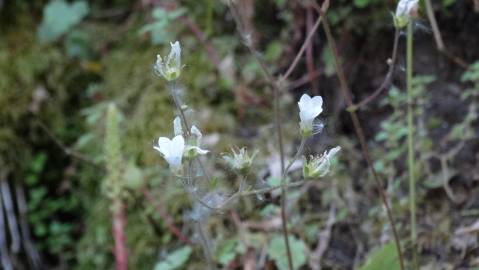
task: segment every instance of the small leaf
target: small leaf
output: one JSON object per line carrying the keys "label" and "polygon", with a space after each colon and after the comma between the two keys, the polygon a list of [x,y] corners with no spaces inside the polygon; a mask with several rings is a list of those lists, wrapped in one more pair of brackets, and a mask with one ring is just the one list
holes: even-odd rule
{"label": "small leaf", "polygon": [[382,247],[375,250],[370,253],[367,259],[365,264],[360,267],[359,270],[386,270],[384,269],[393,270],[399,270],[400,266],[395,246],[393,243],[388,243]]}
{"label": "small leaf", "polygon": [[369,5],[371,1],[372,0],[354,0],[354,5],[359,8],[363,8]]}
{"label": "small leaf", "polygon": [[[285,270],[289,269],[288,265],[288,261],[286,249],[284,239],[282,235],[277,234],[272,238],[268,248],[268,256],[275,261],[276,266],[281,270]],[[293,262],[293,268],[298,269],[306,263],[306,246],[302,240],[298,239],[294,236],[288,236]]]}
{"label": "small leaf", "polygon": [[187,261],[192,251],[191,247],[187,246],[184,247],[179,249],[178,249],[167,256],[166,259],[156,264],[154,270],[171,270],[178,269],[184,265]]}
{"label": "small leaf", "polygon": [[48,3],[44,9],[42,22],[38,29],[37,35],[41,42],[50,42],[55,41],[77,24],[89,13],[89,7],[87,2],[83,1],[78,1],[70,4],[62,0],[53,0]]}

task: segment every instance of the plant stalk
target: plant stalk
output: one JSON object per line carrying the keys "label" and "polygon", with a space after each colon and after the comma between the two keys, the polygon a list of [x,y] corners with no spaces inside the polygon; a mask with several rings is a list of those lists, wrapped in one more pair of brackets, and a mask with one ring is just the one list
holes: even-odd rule
{"label": "plant stalk", "polygon": [[114,202],[115,207],[113,209],[113,218],[112,231],[114,239],[114,245],[115,267],[116,270],[127,270],[128,266],[128,257],[126,249],[125,240],[126,239],[124,231],[125,223],[125,219],[124,206],[120,199]]}
{"label": "plant stalk", "polygon": [[416,244],[417,240],[416,221],[416,184],[414,166],[415,164],[413,134],[414,131],[412,95],[413,63],[413,31],[412,24],[410,21],[407,26],[406,71],[407,99],[407,124],[408,132],[407,136],[408,154],[408,167],[409,187],[410,219],[411,233],[410,238],[412,246],[412,270],[418,270],[418,257]]}
{"label": "plant stalk", "polygon": [[[373,165],[373,161],[370,155],[368,146],[361,123],[355,110],[349,110],[352,122],[361,147],[362,153],[372,174],[383,204],[386,210],[388,220],[392,229],[393,237],[397,252],[401,270],[405,270],[401,246],[395,223],[393,214],[387,198],[386,192],[384,190],[382,182]],[[318,10],[323,18],[323,28],[333,56],[334,64],[340,85],[340,89],[349,107],[354,105],[351,91],[348,86],[345,74],[339,59],[339,55],[335,40],[332,34],[327,17],[323,10]]]}

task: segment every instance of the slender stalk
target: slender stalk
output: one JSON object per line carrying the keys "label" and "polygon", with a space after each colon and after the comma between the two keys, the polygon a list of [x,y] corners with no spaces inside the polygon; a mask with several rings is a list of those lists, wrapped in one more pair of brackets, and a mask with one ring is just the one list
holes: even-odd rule
{"label": "slender stalk", "polygon": [[413,33],[412,24],[410,21],[407,26],[407,32],[406,73],[407,95],[407,124],[408,132],[407,136],[408,154],[408,166],[409,188],[410,217],[411,235],[410,235],[412,246],[412,269],[414,270],[418,269],[418,257],[416,245],[417,240],[416,221],[416,184],[414,168],[415,161],[414,152],[413,133],[414,131],[412,99],[412,89],[413,67]]}
{"label": "slender stalk", "polygon": [[[180,116],[183,126],[184,124],[185,131],[184,131],[187,138],[191,135],[190,132],[190,126],[185,114],[184,111],[183,105],[180,100],[177,93],[178,90],[177,85],[177,81],[175,80],[173,81],[168,83],[168,87],[176,107],[180,114]],[[211,178],[204,166],[202,161],[198,158],[199,159],[196,159],[203,174],[209,182],[210,180],[211,182]]]}
{"label": "slender stalk", "polygon": [[[233,2],[230,2],[229,8],[230,6],[231,13],[236,22],[238,31],[244,40],[244,43],[255,60],[261,69],[264,76],[273,88],[274,114],[274,121],[275,131],[277,138],[280,157],[281,172],[283,173],[285,169],[284,158],[284,151],[281,125],[280,118],[279,98],[281,83],[275,80],[262,59],[260,53],[254,48],[252,43],[244,29],[239,12]],[[282,230],[287,253],[289,270],[293,270],[292,257],[289,242],[286,215],[286,196],[285,179],[282,177],[281,182],[282,197],[281,195],[281,210]]]}
{"label": "slender stalk", "polygon": [[290,168],[303,152],[305,144],[306,144],[306,139],[302,138],[300,145],[294,157],[293,158],[286,167],[283,173],[283,178],[286,178],[287,173]]}
{"label": "slender stalk", "polygon": [[199,220],[197,223],[196,221],[198,234],[203,248],[204,255],[207,261],[208,269],[210,270],[214,270],[216,267],[214,265],[212,260],[211,249],[210,241],[205,231],[203,223]]}
{"label": "slender stalk", "polygon": [[[347,110],[350,114],[353,125],[361,147],[362,153],[372,174],[383,204],[386,210],[388,219],[393,233],[393,238],[398,256],[401,270],[405,270],[403,257],[400,242],[391,208],[389,205],[386,194],[384,190],[382,182],[373,165],[373,162],[369,152],[369,148],[367,143],[361,123],[355,110]],[[352,94],[349,88],[344,71],[339,61],[339,55],[336,44],[329,25],[327,18],[322,10],[318,10],[323,18],[323,27],[329,45],[332,52],[335,67],[340,84],[340,88],[347,103],[350,107],[354,105],[353,103]]]}

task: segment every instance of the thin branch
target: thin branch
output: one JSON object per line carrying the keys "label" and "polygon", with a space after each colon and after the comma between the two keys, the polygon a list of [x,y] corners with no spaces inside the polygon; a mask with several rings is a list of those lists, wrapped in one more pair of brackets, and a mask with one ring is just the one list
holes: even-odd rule
{"label": "thin branch", "polygon": [[40,256],[33,243],[31,239],[29,227],[28,225],[27,214],[28,209],[23,188],[19,183],[15,183],[15,191],[17,203],[17,206],[19,214],[19,220],[22,237],[23,245],[25,249],[27,257],[29,261],[31,268],[35,270],[42,269],[42,265]]}
{"label": "thin branch", "polygon": [[349,107],[348,110],[356,110],[364,106],[372,101],[376,98],[386,89],[391,85],[393,75],[394,71],[394,67],[397,59],[397,53],[400,34],[400,31],[396,28],[395,33],[393,48],[392,55],[390,59],[388,59],[387,63],[389,67],[388,71],[381,85],[369,96],[360,102],[354,105]]}
{"label": "thin branch", "polygon": [[0,188],[4,207],[10,233],[11,245],[11,249],[13,253],[18,253],[20,249],[20,234],[18,230],[18,226],[12,198],[11,191],[7,178],[7,172],[3,170],[0,180]]}
{"label": "thin branch", "polygon": [[318,233],[318,245],[314,251],[311,257],[310,264],[312,270],[321,270],[321,260],[329,245],[332,229],[336,221],[336,208],[333,202],[330,208],[328,219],[326,225],[324,229]]}
{"label": "thin branch", "polygon": [[62,149],[65,154],[72,157],[90,164],[96,167],[102,167],[100,164],[91,158],[87,156],[77,152],[72,149],[72,148],[68,147],[61,142],[45,124],[39,120],[37,120],[36,123],[53,141],[58,147]]}
{"label": "thin branch", "polygon": [[437,23],[431,1],[429,0],[425,0],[427,16],[432,28],[435,41],[437,49],[447,57],[453,62],[459,66],[465,69],[468,69],[468,64],[462,59],[454,55],[447,50],[444,44],[440,30]]}
{"label": "thin branch", "polygon": [[[291,74],[294,70],[299,62],[300,59],[304,53],[314,35],[321,23],[321,20],[322,16],[319,16],[316,21],[311,30],[308,34],[301,47],[294,59],[292,63],[284,74],[284,75],[281,76],[282,80],[287,80],[287,79]],[[326,5],[323,4],[323,5],[324,10],[328,10],[327,9],[329,5],[330,4]],[[328,0],[329,1],[325,1],[325,3],[330,1]]]}
{"label": "thin branch", "polygon": [[[307,72],[312,89],[313,93],[318,93],[319,89],[318,88],[318,82],[314,79],[315,77],[314,55],[313,46],[313,42],[308,42],[308,44],[306,52],[306,62]],[[312,31],[313,21],[314,11],[312,7],[308,6],[306,10],[307,14],[306,19],[306,28],[308,33],[313,33],[313,37],[316,31]],[[319,14],[318,18],[322,17]]]}
{"label": "thin branch", "polygon": [[[234,3],[230,3],[230,10],[237,24],[238,30],[244,40],[246,46],[262,70],[264,76],[272,87],[273,88],[274,110],[274,121],[275,131],[277,136],[280,158],[281,171],[284,172],[285,167],[284,160],[284,150],[280,117],[279,103],[280,85],[273,77],[267,68],[265,63],[258,51],[253,46],[250,35],[244,31],[239,13]],[[292,256],[289,243],[288,233],[285,204],[286,204],[286,189],[284,186],[285,179],[281,179],[282,188],[281,205],[282,228],[287,254],[289,269],[293,270]]]}
{"label": "thin branch", "polygon": [[[363,155],[373,176],[382,201],[385,207],[390,225],[392,229],[394,240],[400,263],[401,270],[405,270],[403,256],[399,238],[391,209],[388,202],[381,180],[374,167],[369,152],[369,148],[367,144],[362,126],[355,111],[350,110],[349,112],[352,120],[355,131],[359,140]],[[353,106],[352,95],[350,90],[343,70],[339,60],[339,55],[334,38],[331,32],[327,18],[321,10],[319,10],[323,19],[323,28],[325,32],[327,40],[332,52],[334,63],[340,84],[341,91],[349,106]]]}
{"label": "thin branch", "polygon": [[209,58],[213,63],[218,71],[219,72],[221,72],[220,64],[221,64],[220,58],[217,52],[213,46],[207,39],[205,35],[195,22],[184,16],[182,16],[178,19],[185,25],[186,25],[195,36],[203,45],[205,48]]}
{"label": "thin branch", "polygon": [[3,207],[2,199],[0,199],[0,256],[1,262],[3,269],[8,270],[13,270],[12,262],[11,261],[8,250],[7,245],[7,239],[5,221],[3,212]]}
{"label": "thin branch", "polygon": [[147,199],[155,208],[162,219],[167,226],[170,232],[177,237],[184,243],[189,245],[193,245],[192,241],[182,234],[180,230],[174,224],[172,218],[168,214],[163,207],[154,197],[145,187],[142,187],[141,190],[144,195]]}

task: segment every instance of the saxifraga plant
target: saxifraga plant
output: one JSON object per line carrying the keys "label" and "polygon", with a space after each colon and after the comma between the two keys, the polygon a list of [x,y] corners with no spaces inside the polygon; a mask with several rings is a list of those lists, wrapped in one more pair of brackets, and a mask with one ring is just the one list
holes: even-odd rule
{"label": "saxifraga plant", "polygon": [[[301,143],[293,157],[283,171],[283,177],[284,181],[281,185],[255,190],[247,186],[246,182],[258,150],[249,155],[245,148],[234,147],[231,154],[223,156],[225,162],[241,179],[237,189],[233,194],[227,194],[218,190],[205,188],[204,182],[211,183],[211,176],[199,157],[207,155],[210,151],[202,148],[201,141],[203,135],[198,127],[190,124],[191,120],[187,118],[189,107],[180,99],[178,81],[183,68],[181,61],[181,48],[178,41],[171,43],[171,52],[165,59],[158,55],[154,68],[156,74],[166,80],[168,89],[179,115],[173,120],[173,127],[174,135],[172,139],[165,137],[159,137],[157,144],[153,148],[159,152],[168,164],[171,172],[181,183],[193,206],[189,217],[195,222],[199,241],[202,247],[209,269],[216,269],[212,257],[212,243],[206,229],[208,219],[214,212],[221,212],[242,196],[267,193],[279,188],[301,185],[303,181],[289,182],[286,177],[292,165],[302,154],[308,138],[320,132],[323,124],[316,122],[316,118],[322,111],[323,99],[319,96],[311,97],[305,93],[300,99],[298,103],[299,110]],[[304,180],[321,178],[329,172],[332,158],[339,152],[340,147],[338,146],[325,152],[320,156],[304,158],[303,167],[303,176]],[[294,264],[293,259],[291,268],[296,270],[299,266]]]}

